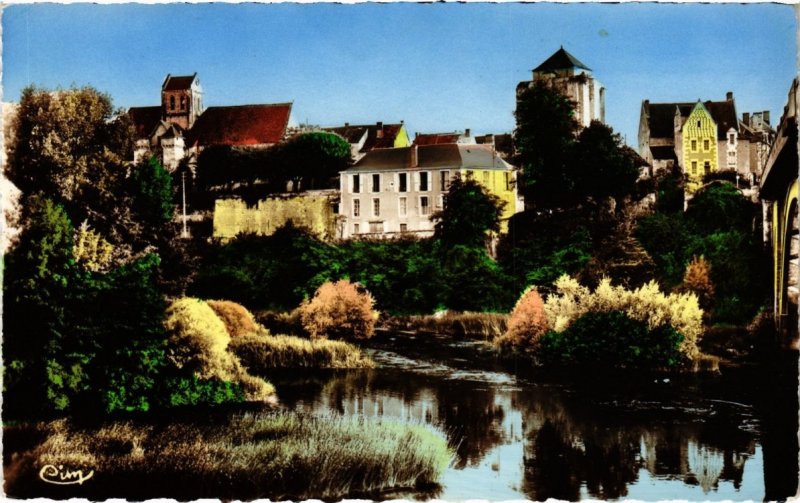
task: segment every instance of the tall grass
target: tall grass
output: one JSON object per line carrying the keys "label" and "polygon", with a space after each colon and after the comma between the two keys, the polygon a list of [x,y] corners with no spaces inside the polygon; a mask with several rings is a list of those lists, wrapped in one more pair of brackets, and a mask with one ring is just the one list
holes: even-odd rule
{"label": "tall grass", "polygon": [[323,339],[316,339],[310,340],[299,337],[282,335],[250,334],[232,339],[228,347],[250,371],[257,373],[263,373],[272,368],[294,368],[303,367],[326,368],[374,368],[374,362],[357,347],[346,342]]}
{"label": "tall grass", "polygon": [[45,439],[25,452],[12,454],[12,467],[7,466],[6,492],[15,497],[47,496],[61,488],[37,481],[38,470],[46,464],[95,471],[96,476],[80,486],[73,486],[70,495],[94,498],[122,497],[133,498],[169,497],[182,499],[213,498],[329,499],[363,495],[368,496],[394,488],[428,488],[435,484],[454,456],[444,434],[430,426],[359,417],[298,415],[294,413],[248,414],[233,417],[225,424],[201,424],[174,422],[164,427],[148,426],[126,421],[110,423],[95,429],[77,426],[62,420],[26,427],[36,432],[22,431],[25,427],[7,428],[5,434],[28,436],[45,435]]}
{"label": "tall grass", "polygon": [[447,311],[430,315],[416,315],[392,318],[388,324],[389,328],[397,330],[409,330],[434,333],[487,341],[492,341],[506,332],[508,314],[498,313],[459,312]]}

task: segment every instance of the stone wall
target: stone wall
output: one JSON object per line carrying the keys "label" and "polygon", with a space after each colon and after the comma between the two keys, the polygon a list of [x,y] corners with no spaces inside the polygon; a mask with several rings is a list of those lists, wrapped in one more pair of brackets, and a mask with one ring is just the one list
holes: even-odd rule
{"label": "stone wall", "polygon": [[321,239],[330,241],[337,238],[337,215],[334,211],[334,205],[338,203],[337,191],[314,191],[298,194],[273,196],[260,201],[254,206],[248,206],[246,202],[239,199],[218,199],[215,204],[213,223],[213,238],[230,239],[241,233],[253,233],[261,235],[271,235],[279,228],[291,220],[295,226],[308,228],[312,233]]}

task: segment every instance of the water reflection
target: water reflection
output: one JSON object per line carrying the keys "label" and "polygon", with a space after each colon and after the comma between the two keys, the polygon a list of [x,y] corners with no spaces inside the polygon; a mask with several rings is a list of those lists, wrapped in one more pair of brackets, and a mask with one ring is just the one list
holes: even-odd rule
{"label": "water reflection", "polygon": [[560,500],[637,498],[720,499],[762,499],[765,493],[759,437],[759,423],[750,405],[705,395],[688,385],[627,390],[621,395],[520,381],[507,374],[498,377],[498,372],[470,371],[446,364],[421,362],[414,371],[407,370],[408,361],[396,367],[388,366],[373,370],[325,372],[299,377],[288,373],[269,375],[280,391],[282,403],[289,408],[318,413],[333,412],[395,418],[437,424],[447,432],[456,450],[456,460],[443,478],[443,491],[435,496],[447,500],[525,498],[540,501],[553,497]]}

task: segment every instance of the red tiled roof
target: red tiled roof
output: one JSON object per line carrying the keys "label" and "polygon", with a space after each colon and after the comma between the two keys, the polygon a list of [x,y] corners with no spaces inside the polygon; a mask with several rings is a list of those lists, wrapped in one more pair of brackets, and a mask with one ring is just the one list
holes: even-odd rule
{"label": "red tiled roof", "polygon": [[150,107],[133,107],[129,109],[128,113],[135,127],[137,138],[148,138],[155,128],[161,119],[161,106],[152,106]]}
{"label": "red tiled roof", "polygon": [[189,76],[172,76],[168,75],[165,83],[163,87],[166,91],[189,89],[197,74]]}
{"label": "red tiled roof", "polygon": [[217,145],[240,146],[278,143],[282,140],[288,123],[291,111],[291,102],[281,104],[253,105],[218,107],[210,107],[204,111],[196,121],[188,134],[187,146],[202,146]]}
{"label": "red tiled roof", "polygon": [[436,133],[432,134],[420,134],[416,136],[413,143],[420,146],[425,145],[450,144],[457,143],[461,135],[460,133]]}

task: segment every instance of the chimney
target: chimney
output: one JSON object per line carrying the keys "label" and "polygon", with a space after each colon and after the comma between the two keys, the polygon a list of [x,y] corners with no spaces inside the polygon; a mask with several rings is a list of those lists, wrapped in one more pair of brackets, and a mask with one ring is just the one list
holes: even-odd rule
{"label": "chimney", "polygon": [[470,137],[471,135],[471,130],[468,128],[466,128],[464,134],[465,137]]}
{"label": "chimney", "polygon": [[376,124],[378,129],[382,129],[383,127],[383,122],[379,121],[378,120],[377,124]]}
{"label": "chimney", "polygon": [[769,125],[770,123],[770,112],[768,111],[763,111],[763,116],[762,114],[763,120],[763,122]]}
{"label": "chimney", "polygon": [[408,167],[412,168],[417,167],[418,163],[418,146],[415,144],[409,147],[409,165]]}
{"label": "chimney", "polygon": [[349,127],[349,123],[347,122],[345,122],[344,125],[344,127]]}
{"label": "chimney", "polygon": [[726,100],[729,101],[733,101],[733,92],[729,91],[726,94]]}
{"label": "chimney", "polygon": [[750,113],[743,113],[743,122],[746,126],[750,126]]}

